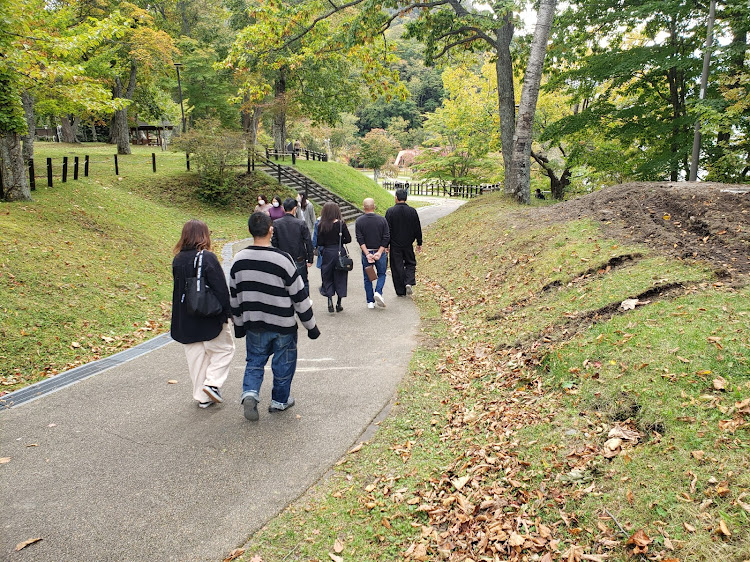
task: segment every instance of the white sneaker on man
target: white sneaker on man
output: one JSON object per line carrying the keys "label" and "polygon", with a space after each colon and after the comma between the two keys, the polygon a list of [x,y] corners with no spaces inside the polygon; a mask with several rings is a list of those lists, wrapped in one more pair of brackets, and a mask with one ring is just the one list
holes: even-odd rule
{"label": "white sneaker on man", "polygon": [[384,299],[380,293],[376,292],[374,294],[374,298],[379,307],[385,307],[386,305]]}
{"label": "white sneaker on man", "polygon": [[373,302],[368,302],[367,305],[368,309],[374,309],[375,307],[375,303]]}
{"label": "white sneaker on man", "polygon": [[413,290],[412,285],[407,284],[405,287],[405,291],[407,296],[411,296],[413,294]]}

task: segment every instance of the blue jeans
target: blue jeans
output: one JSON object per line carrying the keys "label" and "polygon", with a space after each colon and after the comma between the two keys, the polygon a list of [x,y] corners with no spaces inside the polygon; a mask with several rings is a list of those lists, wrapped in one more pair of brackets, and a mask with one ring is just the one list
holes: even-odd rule
{"label": "blue jeans", "polygon": [[[374,292],[378,293],[382,295],[386,279],[387,264],[388,258],[386,253],[384,252],[379,259],[372,264],[369,263],[364,253],[361,256],[364,284],[368,304],[369,303],[374,303]],[[364,270],[368,265],[375,265],[376,270],[378,275],[374,291],[373,292],[373,287],[372,283]],[[376,252],[370,251],[370,255]]]}
{"label": "blue jeans", "polygon": [[247,362],[243,381],[243,397],[248,394],[258,399],[264,376],[264,369],[269,357],[273,355],[271,366],[273,374],[272,400],[285,405],[289,398],[292,380],[296,369],[297,357],[297,333],[289,334],[283,334],[275,332],[260,332],[248,331],[245,336],[247,353],[246,362]]}

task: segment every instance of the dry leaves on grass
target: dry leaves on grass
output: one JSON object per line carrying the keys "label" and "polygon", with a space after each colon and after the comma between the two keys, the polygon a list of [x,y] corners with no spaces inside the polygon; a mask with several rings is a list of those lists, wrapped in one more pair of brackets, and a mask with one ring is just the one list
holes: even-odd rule
{"label": "dry leaves on grass", "polygon": [[[228,556],[222,562],[230,562],[238,558],[244,554],[245,550],[244,548],[237,548],[230,552]],[[258,555],[254,555],[250,562],[263,562],[262,558]]]}

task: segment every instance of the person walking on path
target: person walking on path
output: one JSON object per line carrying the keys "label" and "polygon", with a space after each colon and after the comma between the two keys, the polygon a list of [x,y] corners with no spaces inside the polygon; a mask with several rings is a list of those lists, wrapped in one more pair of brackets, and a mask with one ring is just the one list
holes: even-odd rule
{"label": "person walking on path", "polygon": [[313,205],[308,199],[305,193],[300,195],[298,200],[299,204],[297,208],[297,218],[304,220],[305,223],[311,235],[312,235],[316,219]]}
{"label": "person walking on path", "polygon": [[281,412],[293,406],[295,401],[290,392],[297,361],[297,324],[295,313],[312,340],[320,335],[314,316],[311,301],[295,265],[288,254],[271,246],[273,226],[271,218],[260,211],[250,215],[248,227],[254,243],[236,254],[230,272],[230,300],[236,338],[245,337],[247,354],[241,402],[244,406],[244,416],[251,421],[257,421],[259,416],[257,407],[264,375],[264,368],[268,360],[272,356],[273,383],[269,413]]}
{"label": "person walking on path", "polygon": [[417,244],[416,248],[417,252],[421,252],[422,240],[422,233],[420,220],[417,210],[407,205],[407,190],[400,188],[395,191],[395,204],[386,211],[385,217],[390,230],[390,254],[392,278],[395,291],[398,296],[412,295],[412,287],[416,284],[416,259],[413,247],[415,239]]}
{"label": "person walking on path", "polygon": [[[385,301],[382,295],[386,279],[387,259],[386,249],[389,245],[390,237],[389,227],[385,218],[375,214],[375,200],[367,197],[363,202],[364,214],[357,218],[355,225],[355,234],[357,242],[362,252],[362,265],[365,290],[368,308],[373,309],[376,303],[381,307],[386,307]],[[373,292],[373,282],[368,275],[367,266],[374,266],[377,273],[377,280]]]}
{"label": "person walking on path", "polygon": [[276,195],[273,198],[272,204],[268,211],[269,216],[275,221],[276,220],[284,215],[283,203],[280,196]]}
{"label": "person walking on path", "polygon": [[268,201],[267,197],[261,193],[258,197],[258,203],[255,208],[254,213],[260,211],[268,214],[272,206]]}
{"label": "person walking on path", "polygon": [[[191,220],[184,225],[181,236],[174,249],[175,256],[172,265],[174,283],[171,322],[171,337],[183,345],[193,386],[193,397],[201,408],[206,408],[214,404],[223,402],[220,389],[226,380],[235,350],[231,329],[231,312],[229,294],[223,270],[215,254],[210,251],[211,245],[209,229],[203,221]],[[222,306],[222,313],[213,317],[192,316],[188,313],[185,295],[187,278],[196,277],[199,266],[202,270],[202,277]]]}
{"label": "person walking on path", "polygon": [[295,199],[289,198],[284,201],[283,206],[285,213],[282,217],[274,221],[273,226],[272,245],[289,254],[295,263],[297,270],[305,285],[305,290],[309,293],[308,270],[313,261],[313,248],[309,230],[303,221],[296,217],[297,203]]}
{"label": "person walking on path", "polygon": [[318,225],[317,246],[322,257],[321,270],[321,277],[322,285],[319,293],[328,298],[328,313],[334,313],[333,296],[337,294],[336,312],[343,312],[342,299],[347,296],[348,271],[336,269],[335,265],[338,261],[340,246],[344,252],[343,246],[351,241],[351,235],[342,217],[339,206],[334,202],[326,202],[323,207]]}

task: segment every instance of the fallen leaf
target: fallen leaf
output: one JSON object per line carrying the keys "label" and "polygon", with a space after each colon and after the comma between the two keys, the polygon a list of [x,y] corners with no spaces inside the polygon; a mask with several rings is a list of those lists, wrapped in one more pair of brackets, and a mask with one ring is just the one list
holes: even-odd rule
{"label": "fallen leaf", "polygon": [[647,552],[647,547],[647,546],[653,542],[648,536],[643,529],[638,529],[625,543],[629,545],[634,545],[635,547],[646,548],[643,552]]}
{"label": "fallen leaf", "polygon": [[525,543],[525,538],[521,535],[513,531],[510,536],[508,543],[509,545],[514,547],[517,546],[521,546]]}
{"label": "fallen leaf", "polygon": [[624,310],[631,310],[635,308],[638,303],[638,299],[627,299],[621,302],[620,308]]}
{"label": "fallen leaf", "polygon": [[731,532],[724,521],[720,519],[719,522],[719,526],[716,530],[715,532],[724,536],[729,537],[730,537],[732,533]]}
{"label": "fallen leaf", "polygon": [[[250,562],[263,562],[263,560],[261,556],[259,555],[254,555],[253,558],[251,558]],[[236,549],[239,550],[241,549]]]}
{"label": "fallen leaf", "polygon": [[349,455],[350,454],[357,452],[363,447],[364,443],[360,443],[348,451]]}
{"label": "fallen leaf", "polygon": [[171,379],[166,382],[169,384],[178,384],[178,380],[172,379]]}
{"label": "fallen leaf", "polygon": [[685,522],[683,522],[683,525],[687,532],[694,533],[696,530],[697,529],[693,526]]}
{"label": "fallen leaf", "polygon": [[333,553],[329,552],[328,554],[332,561],[335,562],[344,562],[344,558]]}
{"label": "fallen leaf", "polygon": [[0,458],[0,464],[5,464],[11,461],[11,457],[4,457]]}
{"label": "fallen leaf", "polygon": [[626,498],[629,504],[632,505],[634,504],[634,496],[632,490],[628,489],[627,493],[626,494]]}
{"label": "fallen leaf", "polygon": [[16,545],[15,550],[15,551],[19,551],[34,543],[41,541],[43,539],[40,537],[35,538],[29,539],[20,543]]}
{"label": "fallen leaf", "polygon": [[344,550],[344,546],[342,542],[338,539],[337,538],[335,542],[333,547],[335,553],[339,554]]}
{"label": "fallen leaf", "polygon": [[664,539],[664,546],[669,550],[674,550],[674,546],[670,539],[670,538],[665,536]]}
{"label": "fallen leaf", "polygon": [[726,380],[721,376],[719,376],[714,379],[713,380],[713,386],[715,390],[726,390]]}
{"label": "fallen leaf", "polygon": [[700,450],[696,450],[691,452],[692,457],[697,460],[702,460],[705,454],[704,451]]}
{"label": "fallen leaf", "polygon": [[80,346],[82,345],[78,342],[74,341],[71,343],[71,347],[75,349],[82,347]]}
{"label": "fallen leaf", "polygon": [[470,474],[462,477],[451,480],[451,482],[456,489],[457,490],[461,490],[465,485],[471,478]]}
{"label": "fallen leaf", "polygon": [[[237,548],[230,552],[227,557],[222,562],[230,562],[238,558],[243,555],[246,549],[241,548]],[[249,562],[263,562],[260,556],[256,555]]]}
{"label": "fallen leaf", "polygon": [[416,560],[424,561],[428,560],[427,549],[426,545],[419,543],[421,544],[417,544],[410,556]]}

